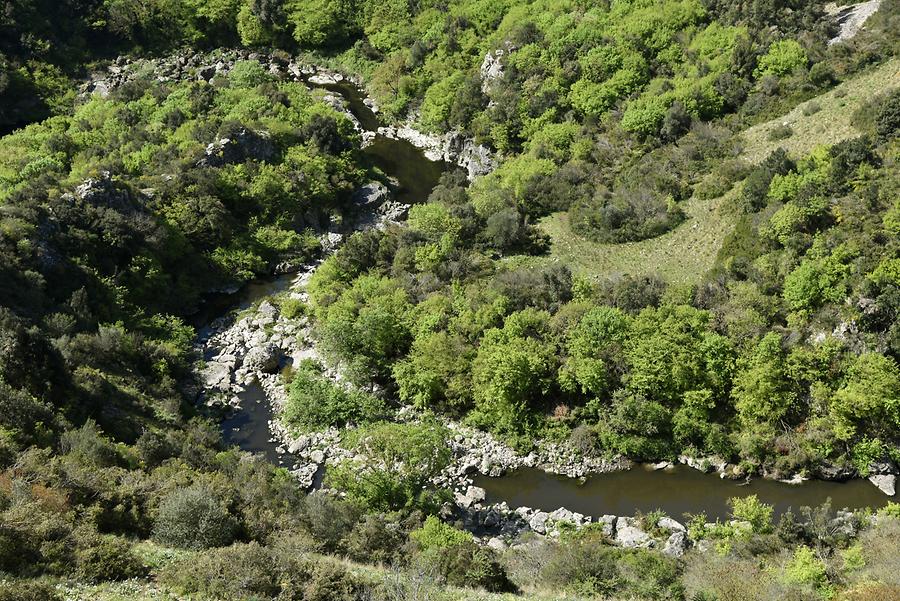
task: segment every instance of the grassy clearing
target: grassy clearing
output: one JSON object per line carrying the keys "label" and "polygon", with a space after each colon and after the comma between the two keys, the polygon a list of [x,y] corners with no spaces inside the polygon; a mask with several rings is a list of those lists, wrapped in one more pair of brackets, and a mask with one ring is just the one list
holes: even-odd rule
{"label": "grassy clearing", "polygon": [[567,213],[556,213],[540,221],[539,227],[552,238],[551,256],[542,261],[561,261],[568,265],[575,273],[592,279],[629,274],[635,276],[654,273],[674,284],[689,284],[697,282],[711,267],[726,235],[731,231],[732,221],[724,207],[728,205],[725,200],[735,194],[736,188],[720,198],[710,199],[691,198],[683,204],[688,219],[671,231],[658,237],[638,242],[615,244],[594,243],[571,232]]}
{"label": "grassy clearing", "polygon": [[[655,238],[634,243],[614,244],[595,243],[572,233],[567,213],[557,213],[542,219],[538,226],[553,239],[550,256],[527,261],[540,264],[562,260],[577,274],[593,279],[629,274],[634,276],[656,273],[672,284],[694,284],[712,267],[721,244],[733,226],[733,220],[725,207],[729,206],[727,200],[741,190],[739,184],[722,197],[703,200],[691,197],[683,206],[689,218],[670,232]],[[803,156],[820,144],[830,145],[860,134],[850,122],[853,113],[870,98],[900,85],[900,59],[894,59],[880,66],[796,107],[787,114],[748,129],[742,135],[744,143],[743,157],[752,164],[762,161],[774,147],[782,146],[794,156]],[[769,132],[787,124],[794,133],[785,139],[771,141]],[[808,108],[814,103],[819,106],[815,113]]]}
{"label": "grassy clearing", "polygon": [[[861,133],[851,123],[852,114],[868,100],[877,95],[900,86],[900,60],[896,58],[861,75],[843,83],[826,93],[800,104],[787,114],[750,128],[741,135],[745,144],[742,156],[750,163],[757,163],[763,160],[772,149],[781,146],[794,156],[805,156],[818,145],[830,145],[857,136]],[[771,131],[786,124],[794,131],[787,139],[772,141],[769,136]],[[816,103],[820,110],[806,116],[803,110]]]}

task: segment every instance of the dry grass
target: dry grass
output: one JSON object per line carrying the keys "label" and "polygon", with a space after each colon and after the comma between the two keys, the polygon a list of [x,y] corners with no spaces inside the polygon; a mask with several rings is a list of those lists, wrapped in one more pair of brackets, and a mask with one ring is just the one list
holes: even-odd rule
{"label": "dry grass", "polygon": [[[805,156],[818,145],[831,145],[861,134],[850,122],[854,112],[867,101],[876,95],[900,86],[900,60],[896,58],[863,74],[841,84],[828,92],[799,105],[787,114],[750,128],[742,134],[744,145],[743,157],[752,164],[762,161],[772,149],[780,146],[796,157]],[[790,138],[774,141],[769,139],[769,132],[786,124],[794,131]],[[804,115],[804,108],[812,103],[819,104],[820,110],[810,115]]]}

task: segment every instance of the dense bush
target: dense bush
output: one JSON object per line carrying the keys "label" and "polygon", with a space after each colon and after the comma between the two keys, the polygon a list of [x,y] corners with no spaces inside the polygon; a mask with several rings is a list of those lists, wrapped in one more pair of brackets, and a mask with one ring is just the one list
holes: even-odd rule
{"label": "dense bush", "polygon": [[60,601],[64,598],[56,589],[53,585],[46,583],[22,581],[4,581],[0,583],[0,601]]}
{"label": "dense bush", "polygon": [[444,523],[434,516],[429,516],[421,528],[410,533],[410,537],[414,544],[414,551],[411,561],[422,569],[435,573],[449,585],[483,588],[490,591],[500,592],[513,590],[512,584],[490,549],[478,545],[469,534]]}
{"label": "dense bush", "polygon": [[373,395],[356,390],[349,390],[342,388],[323,375],[321,367],[312,362],[303,362],[293,372],[289,398],[284,409],[283,418],[287,423],[303,429],[318,430],[333,426],[341,427],[350,424],[357,425],[376,420],[384,414],[385,409],[383,400]]}
{"label": "dense bush", "polygon": [[236,524],[224,501],[214,489],[204,484],[197,484],[175,490],[167,495],[161,502],[153,529],[153,538],[162,544],[181,548],[200,549],[229,545],[234,539]]}

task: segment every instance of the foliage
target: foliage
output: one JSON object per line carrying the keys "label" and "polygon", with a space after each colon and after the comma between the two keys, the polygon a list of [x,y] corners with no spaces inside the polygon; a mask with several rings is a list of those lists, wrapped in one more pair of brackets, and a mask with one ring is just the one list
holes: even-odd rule
{"label": "foliage", "polygon": [[162,500],[154,525],[153,534],[154,539],[162,544],[179,548],[198,549],[228,545],[234,539],[235,523],[224,502],[214,490],[204,485],[196,484],[186,488],[174,490]]}
{"label": "foliage", "polygon": [[445,442],[447,431],[442,427],[431,423],[411,424],[382,422],[361,428],[351,434],[350,445],[366,458],[363,462],[355,460],[343,463],[326,474],[326,481],[329,485],[345,491],[350,497],[358,500],[366,506],[378,510],[394,510],[419,506],[429,507],[433,500],[428,491],[428,482],[445,468],[450,459],[450,451]]}
{"label": "foliage", "polygon": [[289,396],[281,417],[286,423],[303,429],[318,430],[334,426],[345,426],[349,424],[360,424],[375,420],[383,414],[385,409],[383,400],[373,395],[357,390],[346,390],[322,374],[321,367],[309,360],[305,360],[292,373]]}

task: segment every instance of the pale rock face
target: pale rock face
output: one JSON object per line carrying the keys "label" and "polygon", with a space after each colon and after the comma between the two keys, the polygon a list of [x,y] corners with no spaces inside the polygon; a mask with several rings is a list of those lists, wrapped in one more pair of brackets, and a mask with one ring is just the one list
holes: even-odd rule
{"label": "pale rock face", "polygon": [[666,516],[659,519],[657,523],[659,527],[672,532],[686,532],[685,526],[672,518]]}
{"label": "pale rock face", "polygon": [[480,75],[482,80],[482,84],[481,88],[483,93],[489,95],[492,90],[494,82],[503,77],[504,73],[503,57],[515,51],[515,47],[509,40],[503,43],[503,47],[487,52],[480,67]]}
{"label": "pale rock face", "polygon": [[894,496],[896,493],[896,476],[892,474],[877,474],[869,476],[869,481],[882,491],[885,494],[889,496]]}
{"label": "pale rock face", "polygon": [[269,343],[265,343],[250,349],[244,359],[244,367],[249,370],[258,371],[265,373],[272,373],[278,370],[280,355],[280,350],[275,344]]}
{"label": "pale rock face", "polygon": [[662,552],[667,555],[675,557],[681,557],[684,553],[688,545],[688,539],[686,533],[682,531],[677,531],[670,535],[666,542]]}
{"label": "pale rock face", "polygon": [[654,541],[651,536],[640,528],[634,518],[624,517],[619,517],[616,523],[616,530],[615,539],[618,544],[626,548],[648,548],[654,546]]}
{"label": "pale rock face", "polygon": [[600,517],[598,521],[602,524],[603,533],[606,537],[611,538],[615,537],[616,530],[617,516],[608,514]]}
{"label": "pale rock face", "polygon": [[216,362],[209,362],[205,367],[201,374],[203,382],[205,388],[217,390],[225,390],[230,386],[231,378],[231,369],[227,364]]}
{"label": "pale rock face", "polygon": [[533,516],[529,522],[529,525],[533,531],[539,534],[546,534],[548,530],[548,521],[551,515],[546,512],[540,511]]}

